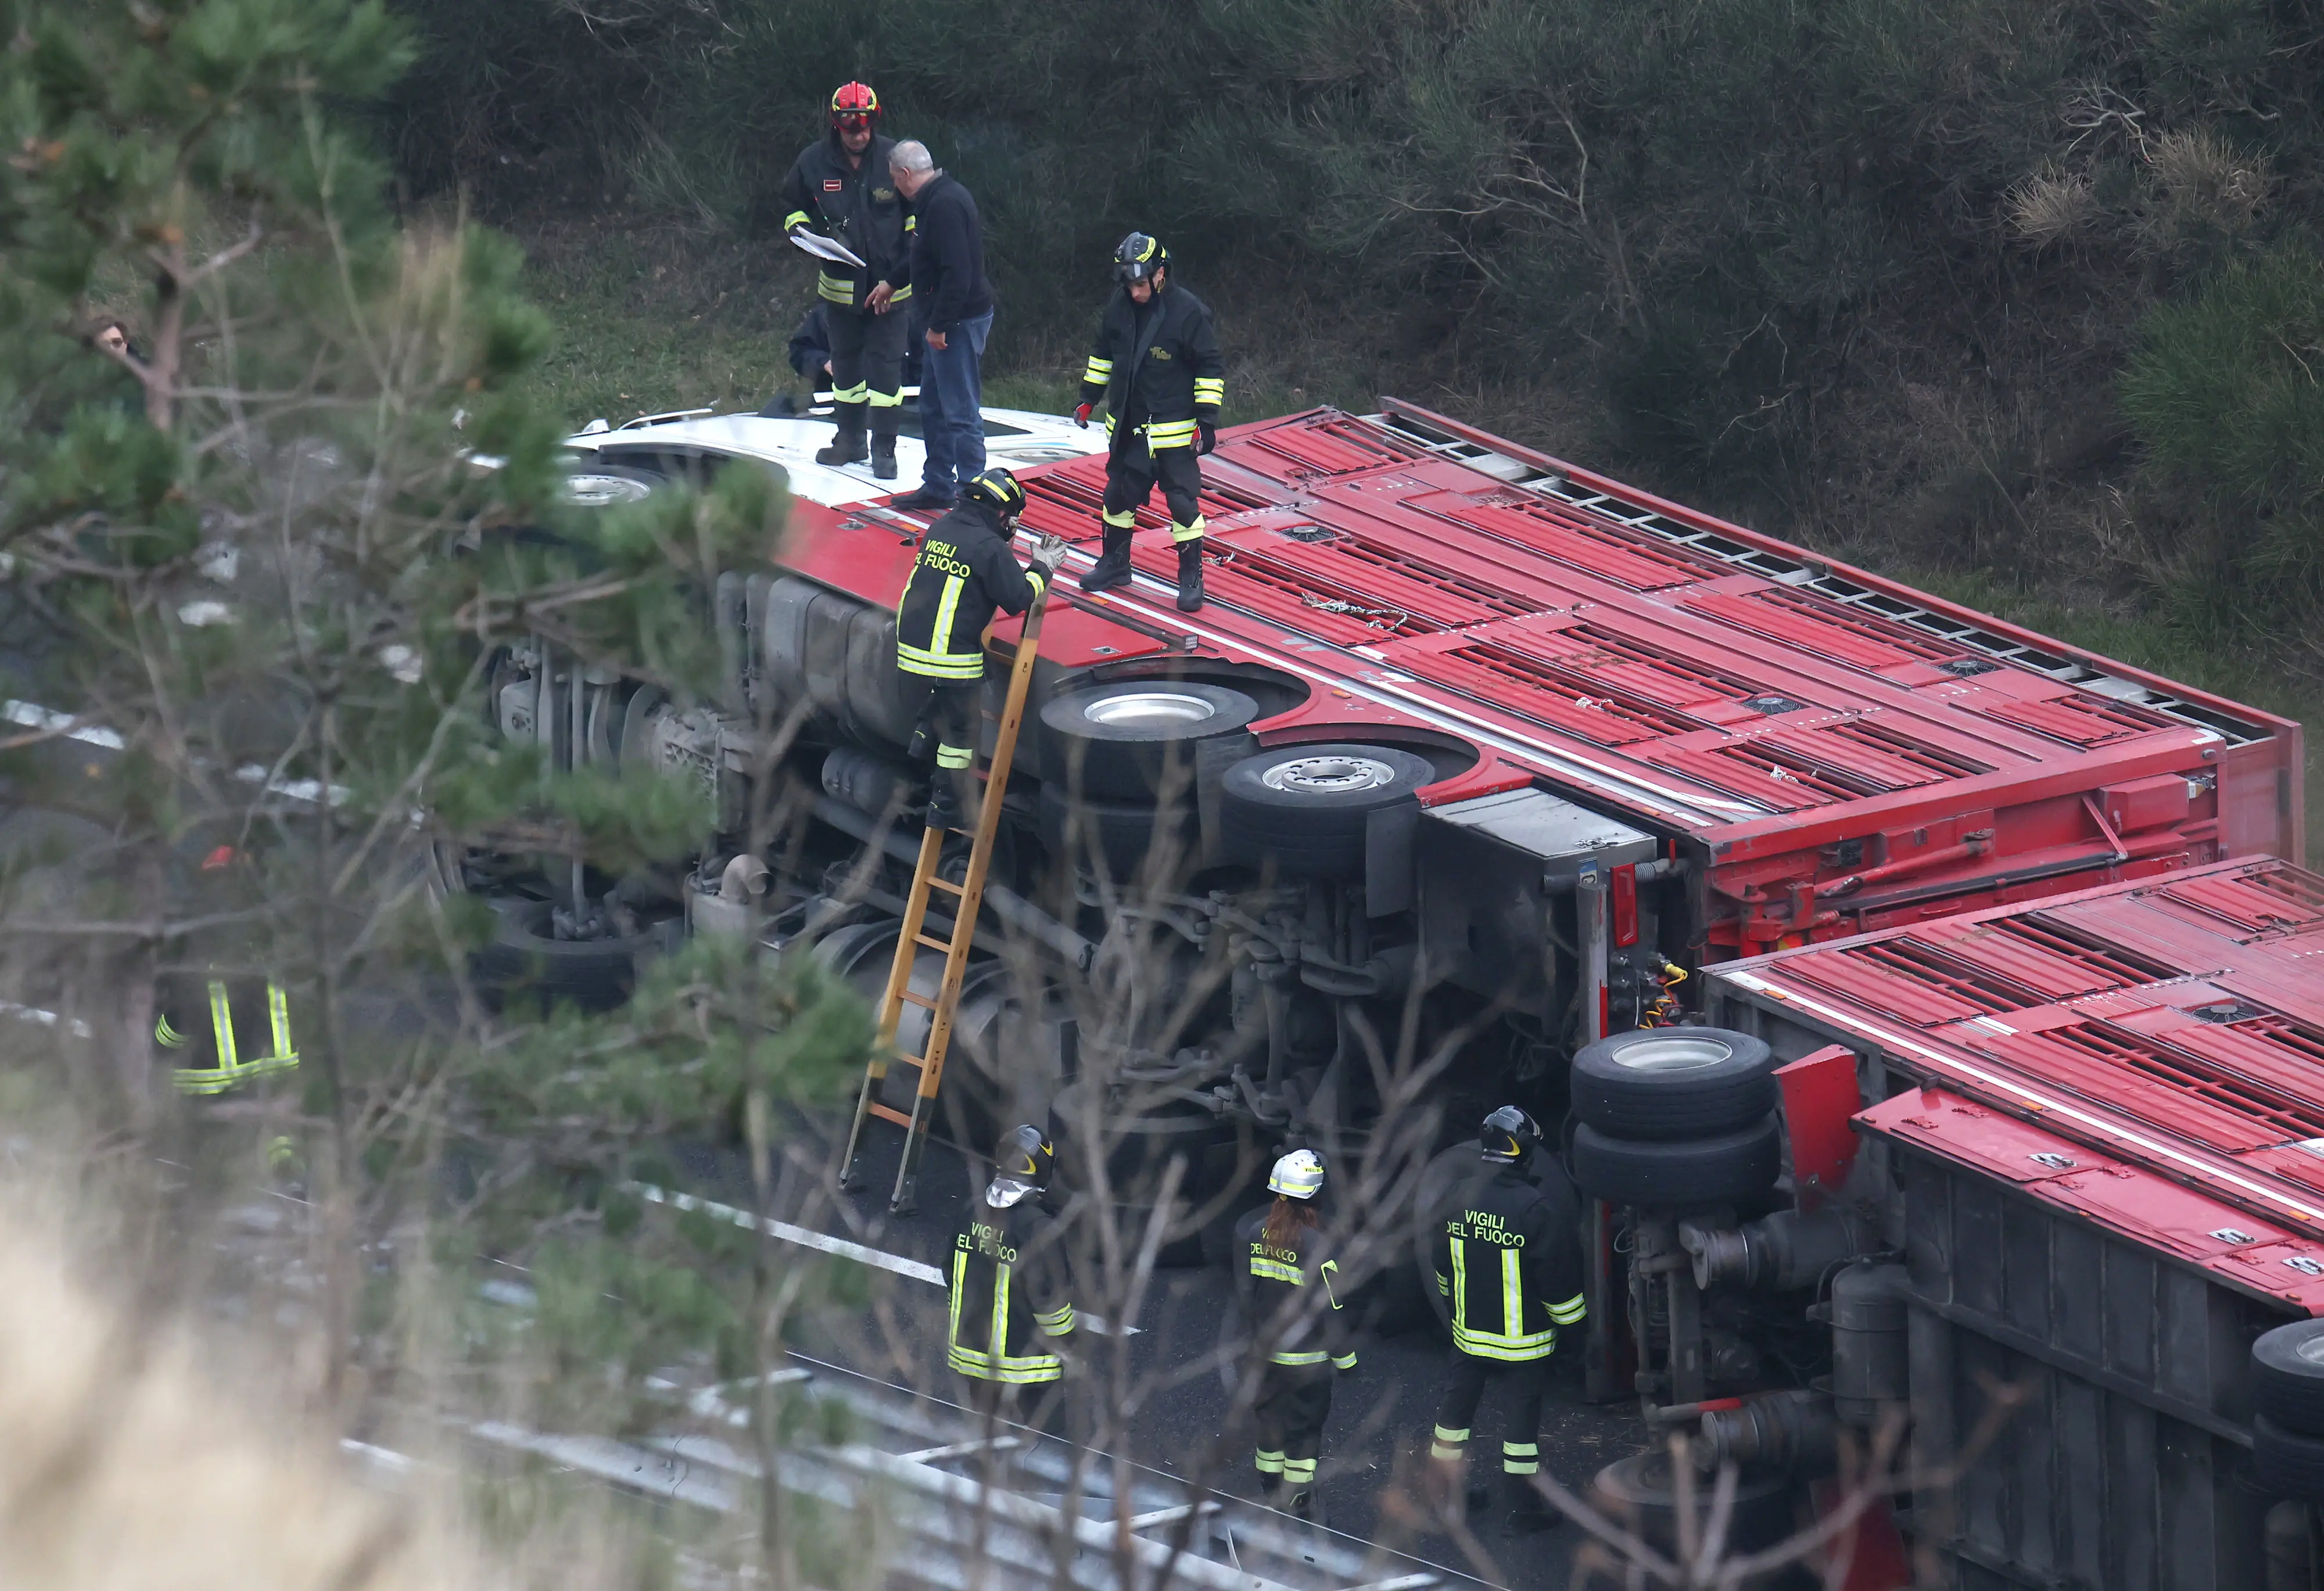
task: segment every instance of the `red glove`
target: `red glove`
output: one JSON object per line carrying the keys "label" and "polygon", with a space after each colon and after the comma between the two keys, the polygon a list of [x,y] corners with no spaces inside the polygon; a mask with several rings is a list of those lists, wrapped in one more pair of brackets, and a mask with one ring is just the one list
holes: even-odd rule
{"label": "red glove", "polygon": [[1082,428],[1087,428],[1093,410],[1093,403],[1084,401],[1076,408],[1074,417],[1075,424]]}

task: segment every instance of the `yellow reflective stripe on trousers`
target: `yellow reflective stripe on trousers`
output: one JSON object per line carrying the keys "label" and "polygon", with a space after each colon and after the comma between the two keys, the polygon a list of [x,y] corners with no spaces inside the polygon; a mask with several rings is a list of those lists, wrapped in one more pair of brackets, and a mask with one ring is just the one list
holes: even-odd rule
{"label": "yellow reflective stripe on trousers", "polygon": [[1100,518],[1105,525],[1116,529],[1132,529],[1135,524],[1135,510],[1124,510],[1118,512],[1111,510],[1102,510]]}
{"label": "yellow reflective stripe on trousers", "polygon": [[973,749],[955,747],[939,743],[936,761],[936,767],[951,770],[961,770],[973,768],[975,759]]}
{"label": "yellow reflective stripe on trousers", "polygon": [[835,402],[843,404],[868,402],[870,394],[868,385],[862,381],[846,387],[835,387],[832,391]]}
{"label": "yellow reflective stripe on trousers", "polygon": [[901,391],[885,392],[867,389],[864,400],[870,407],[875,409],[900,407],[903,400]]}
{"label": "yellow reflective stripe on trousers", "polygon": [[1198,514],[1191,524],[1180,525],[1174,521],[1172,527],[1174,542],[1183,543],[1198,539],[1204,536],[1206,529],[1206,522],[1204,517]]}

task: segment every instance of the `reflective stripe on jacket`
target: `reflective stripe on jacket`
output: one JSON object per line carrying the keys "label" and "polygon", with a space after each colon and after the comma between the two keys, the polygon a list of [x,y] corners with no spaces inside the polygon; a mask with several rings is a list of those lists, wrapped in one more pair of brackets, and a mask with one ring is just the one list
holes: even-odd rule
{"label": "reflective stripe on jacket", "polygon": [[948,681],[974,682],[984,676],[984,633],[997,610],[1014,614],[1025,612],[1045,584],[1040,575],[1019,566],[1004,537],[998,514],[982,503],[967,501],[936,520],[925,532],[897,612],[897,663],[902,672]]}
{"label": "reflective stripe on jacket", "polygon": [[1119,288],[1103,310],[1095,343],[1084,370],[1081,397],[1091,404],[1104,402],[1110,432],[1119,419],[1144,435],[1150,451],[1194,444],[1198,421],[1215,422],[1223,397],[1223,364],[1210,310],[1189,291],[1167,282],[1155,299],[1141,307]]}
{"label": "reflective stripe on jacket", "polygon": [[1538,1185],[1511,1166],[1468,1189],[1460,1209],[1447,1215],[1435,1241],[1435,1266],[1438,1289],[1448,1299],[1454,1344],[1462,1352],[1479,1357],[1518,1362],[1547,1356],[1555,1349],[1558,1327],[1578,1324],[1586,1315],[1578,1226],[1578,1201],[1560,1168],[1544,1165]]}
{"label": "reflective stripe on jacket", "polygon": [[[1281,1312],[1293,1320],[1269,1355],[1271,1363],[1290,1366],[1319,1366],[1328,1361],[1340,1370],[1353,1370],[1359,1360],[1336,1290],[1338,1265],[1315,1228],[1301,1228],[1287,1249],[1268,1244],[1265,1237],[1265,1206],[1243,1217],[1237,1228],[1238,1251],[1248,1256],[1239,1282],[1251,1329],[1262,1329]],[[1320,1286],[1324,1304],[1317,1306],[1304,1292],[1312,1284]]]}
{"label": "reflective stripe on jacket", "polygon": [[[245,985],[238,999],[223,979],[209,979],[200,991],[206,1022],[186,1008],[196,1002],[190,988],[166,992],[155,1024],[154,1039],[165,1051],[180,1053],[189,1063],[173,1068],[173,1082],[182,1092],[217,1094],[257,1076],[297,1068],[300,1058],[292,1041],[286,990],[271,980],[264,985],[263,1027],[260,1023],[255,984]],[[201,1055],[205,1030],[208,1036],[208,1056]]]}
{"label": "reflective stripe on jacket", "polygon": [[1072,1335],[1075,1316],[1066,1291],[1059,1228],[1036,1209],[993,1209],[973,1193],[964,1227],[956,1235],[951,1272],[947,1362],[954,1370],[975,1378],[1016,1385],[1058,1380],[1064,1361],[1042,1344]]}

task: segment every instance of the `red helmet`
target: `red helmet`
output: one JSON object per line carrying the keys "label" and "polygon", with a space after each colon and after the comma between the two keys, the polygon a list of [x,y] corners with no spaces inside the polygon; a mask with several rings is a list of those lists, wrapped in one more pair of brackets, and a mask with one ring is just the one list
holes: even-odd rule
{"label": "red helmet", "polygon": [[859,81],[850,81],[835,90],[830,101],[830,119],[834,130],[858,124],[876,128],[881,116],[881,107],[876,93],[870,86]]}

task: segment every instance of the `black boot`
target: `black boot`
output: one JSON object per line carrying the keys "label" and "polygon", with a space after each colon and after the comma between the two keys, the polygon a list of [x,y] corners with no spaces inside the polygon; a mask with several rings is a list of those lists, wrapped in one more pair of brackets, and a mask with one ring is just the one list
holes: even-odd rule
{"label": "black boot", "polygon": [[869,455],[865,437],[865,402],[836,403],[836,428],[833,443],[815,455],[816,463],[829,465],[842,465],[862,462]]}
{"label": "black boot", "polygon": [[1529,1476],[1504,1475],[1505,1505],[1501,1522],[1506,1532],[1511,1535],[1526,1535],[1547,1530],[1558,1522],[1559,1517],[1532,1484]]}
{"label": "black boot", "polygon": [[869,418],[871,465],[874,478],[884,481],[895,479],[898,474],[896,460],[896,444],[900,411],[899,405],[872,406]]}
{"label": "black boot", "polygon": [[1079,577],[1078,585],[1084,592],[1098,592],[1128,583],[1131,576],[1130,549],[1132,532],[1130,527],[1117,527],[1103,525],[1101,555],[1092,568]]}
{"label": "black boot", "polygon": [[1176,604],[1179,611],[1188,612],[1198,611],[1204,605],[1204,596],[1203,580],[1203,538],[1198,537],[1177,544],[1178,571],[1178,590]]}

